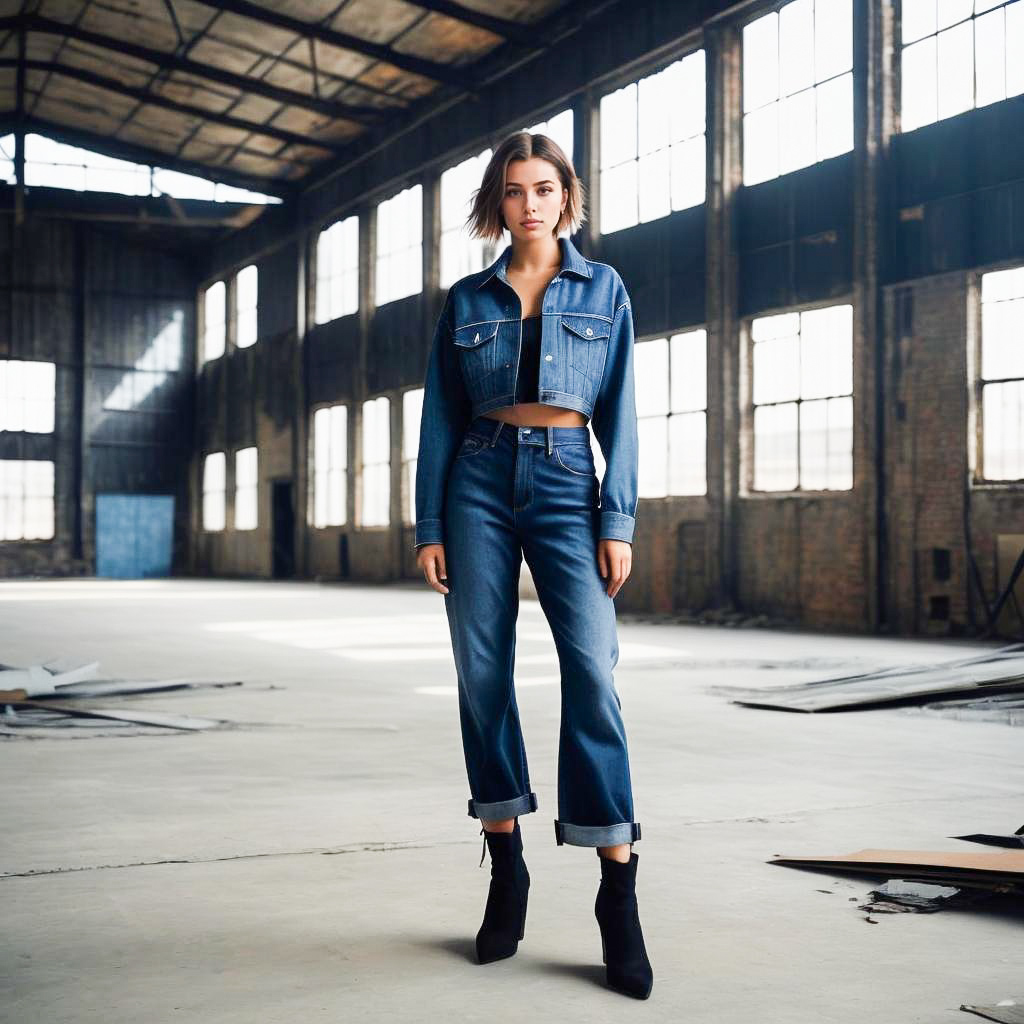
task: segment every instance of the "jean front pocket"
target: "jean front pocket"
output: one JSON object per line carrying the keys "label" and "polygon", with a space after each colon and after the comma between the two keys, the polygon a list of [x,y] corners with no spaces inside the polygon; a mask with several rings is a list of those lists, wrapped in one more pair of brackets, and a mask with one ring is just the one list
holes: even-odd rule
{"label": "jean front pocket", "polygon": [[454,332],[454,343],[460,354],[460,361],[467,384],[474,385],[480,383],[497,368],[496,340],[500,321],[484,321],[456,328]]}
{"label": "jean front pocket", "polygon": [[573,475],[590,477],[596,474],[593,452],[589,444],[581,442],[556,445],[553,450],[555,459],[559,466]]}
{"label": "jean front pocket", "polygon": [[463,439],[457,452],[455,458],[458,459],[477,454],[485,449],[487,445],[487,441],[485,439],[473,434],[467,434]]}

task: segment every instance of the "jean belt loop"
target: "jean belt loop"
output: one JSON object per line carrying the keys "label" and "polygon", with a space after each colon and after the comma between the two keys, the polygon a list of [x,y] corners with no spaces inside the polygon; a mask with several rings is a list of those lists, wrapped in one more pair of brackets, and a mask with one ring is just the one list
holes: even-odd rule
{"label": "jean belt loop", "polygon": [[549,458],[552,453],[552,447],[553,426],[549,425],[546,432],[547,436],[547,454]]}
{"label": "jean belt loop", "polygon": [[502,429],[505,424],[504,421],[498,421],[498,425],[494,431],[490,445],[492,447],[496,445],[497,441]]}

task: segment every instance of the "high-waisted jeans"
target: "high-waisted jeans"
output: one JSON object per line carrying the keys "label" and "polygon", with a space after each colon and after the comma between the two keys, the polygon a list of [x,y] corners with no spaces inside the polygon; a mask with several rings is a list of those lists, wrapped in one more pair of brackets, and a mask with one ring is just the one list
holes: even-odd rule
{"label": "high-waisted jeans", "polygon": [[480,415],[469,424],[451,468],[446,487],[444,532],[448,592],[445,601],[457,671],[460,720],[470,793],[469,816],[489,820],[505,819],[538,810],[537,795],[532,791],[513,682],[520,565],[525,557],[555,642],[561,675],[561,724],[558,754],[558,817],[554,820],[556,843],[591,847],[616,845],[640,840],[640,824],[634,821],[627,741],[612,672],[618,661],[615,608],[598,569],[597,546],[600,524],[597,480],[588,427],[519,427]]}

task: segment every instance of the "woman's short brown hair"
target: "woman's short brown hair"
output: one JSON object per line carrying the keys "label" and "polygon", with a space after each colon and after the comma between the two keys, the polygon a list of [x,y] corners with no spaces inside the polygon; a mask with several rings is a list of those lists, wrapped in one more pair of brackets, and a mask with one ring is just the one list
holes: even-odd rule
{"label": "woman's short brown hair", "polygon": [[521,131],[507,136],[496,149],[485,169],[481,185],[473,194],[471,211],[466,221],[471,237],[479,237],[491,241],[498,241],[507,227],[500,208],[504,197],[508,164],[514,160],[526,160],[532,157],[544,159],[556,167],[562,186],[569,191],[565,208],[554,231],[556,236],[568,227],[570,234],[576,233],[585,220],[584,205],[584,187],[577,176],[571,161],[560,146],[548,136]]}

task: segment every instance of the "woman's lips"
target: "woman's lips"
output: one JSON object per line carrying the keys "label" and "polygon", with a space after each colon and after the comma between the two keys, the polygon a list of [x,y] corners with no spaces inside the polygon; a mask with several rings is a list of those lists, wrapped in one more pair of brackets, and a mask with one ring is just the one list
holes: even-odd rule
{"label": "woman's lips", "polygon": [[528,228],[531,227],[537,227],[542,223],[539,221],[526,221],[528,222],[523,222],[523,226]]}

